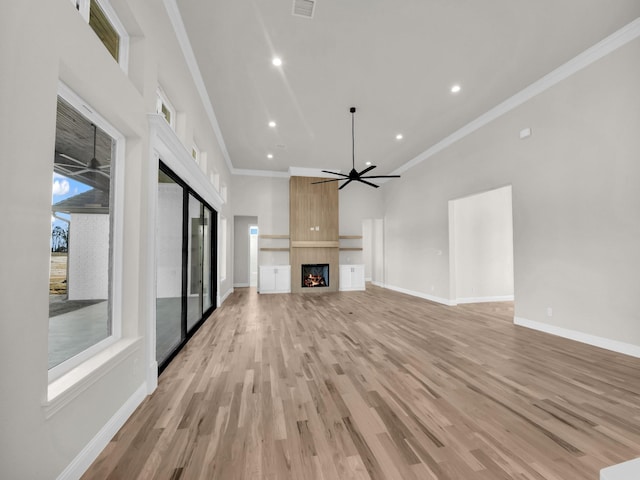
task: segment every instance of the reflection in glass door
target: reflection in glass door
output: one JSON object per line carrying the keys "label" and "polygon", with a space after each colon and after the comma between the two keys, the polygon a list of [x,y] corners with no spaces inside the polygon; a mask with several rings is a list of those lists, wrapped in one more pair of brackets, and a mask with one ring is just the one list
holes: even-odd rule
{"label": "reflection in glass door", "polygon": [[161,163],[158,180],[157,252],[156,265],[157,277],[156,314],[156,358],[161,370],[215,307],[215,283],[211,273],[215,271],[215,242],[217,214],[167,168]]}
{"label": "reflection in glass door", "polygon": [[156,262],[157,276],[156,299],[156,359],[161,365],[179,345],[183,340],[182,325],[182,248],[183,236],[182,232],[183,216],[183,187],[177,183],[163,171],[159,171],[158,180],[158,205],[156,249],[157,255]]}
{"label": "reflection in glass door", "polygon": [[202,266],[204,243],[203,233],[204,229],[202,211],[204,206],[194,196],[189,195],[189,205],[188,209],[189,215],[188,229],[189,229],[187,237],[189,243],[188,250],[188,258],[189,272],[187,290],[187,330],[191,330],[202,316]]}

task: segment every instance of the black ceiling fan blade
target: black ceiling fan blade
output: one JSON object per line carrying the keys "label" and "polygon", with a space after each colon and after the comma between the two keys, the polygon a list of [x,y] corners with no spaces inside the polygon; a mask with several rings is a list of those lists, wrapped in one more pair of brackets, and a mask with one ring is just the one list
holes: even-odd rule
{"label": "black ceiling fan blade", "polygon": [[339,189],[342,189],[343,188],[351,182],[352,182],[352,179],[348,179],[345,183],[340,186]]}
{"label": "black ceiling fan blade", "polygon": [[325,180],[316,182],[311,182],[311,184],[318,184],[331,182],[335,182],[340,181],[345,179],[340,178],[336,178],[336,179]]}
{"label": "black ceiling fan blade", "polygon": [[370,166],[358,173],[358,176],[362,176],[363,175],[369,171],[377,167],[374,165],[372,165]]}
{"label": "black ceiling fan blade", "polygon": [[329,173],[327,174],[337,175],[348,178],[350,176],[339,172],[334,172],[323,170],[321,171],[324,173]]}
{"label": "black ceiling fan blade", "polygon": [[399,178],[402,176],[398,175],[381,175],[379,176],[370,176],[360,177],[363,178]]}
{"label": "black ceiling fan blade", "polygon": [[361,178],[356,179],[356,180],[363,183],[376,188],[379,188],[379,185],[374,184],[370,182],[366,181]]}

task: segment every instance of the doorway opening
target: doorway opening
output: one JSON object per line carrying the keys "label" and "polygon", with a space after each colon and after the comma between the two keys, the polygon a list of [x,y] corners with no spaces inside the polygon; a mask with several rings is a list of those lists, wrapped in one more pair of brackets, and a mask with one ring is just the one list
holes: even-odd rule
{"label": "doorway opening", "polygon": [[512,186],[507,186],[449,201],[450,283],[450,299],[453,304],[514,300],[513,226],[512,205]]}

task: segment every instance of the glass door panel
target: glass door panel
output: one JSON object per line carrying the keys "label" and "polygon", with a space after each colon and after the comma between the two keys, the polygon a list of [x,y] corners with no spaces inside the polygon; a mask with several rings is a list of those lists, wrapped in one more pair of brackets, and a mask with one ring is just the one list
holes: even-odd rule
{"label": "glass door panel", "polygon": [[182,324],[182,281],[183,203],[184,189],[165,173],[160,170],[158,181],[157,250],[156,265],[157,269],[156,306],[156,358],[159,364],[166,360],[175,349],[183,341]]}
{"label": "glass door panel", "polygon": [[202,278],[202,269],[204,242],[204,229],[202,212],[203,208],[203,204],[190,194],[188,210],[189,214],[187,241],[188,239],[188,258],[187,262],[188,266],[187,301],[187,331],[191,330],[196,323],[202,318],[202,291],[203,287]]}
{"label": "glass door panel", "polygon": [[213,222],[213,216],[211,210],[208,208],[204,207],[204,211],[203,250],[203,271],[202,275],[203,289],[203,312],[207,311],[212,306],[211,275],[211,250],[212,252],[211,238]]}

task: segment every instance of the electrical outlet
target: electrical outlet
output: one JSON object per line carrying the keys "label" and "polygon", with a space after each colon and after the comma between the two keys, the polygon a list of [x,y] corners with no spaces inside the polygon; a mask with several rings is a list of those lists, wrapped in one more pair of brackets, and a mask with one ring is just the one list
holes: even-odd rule
{"label": "electrical outlet", "polygon": [[547,306],[546,313],[548,317],[552,317],[553,313],[553,311],[552,307],[548,307]]}

